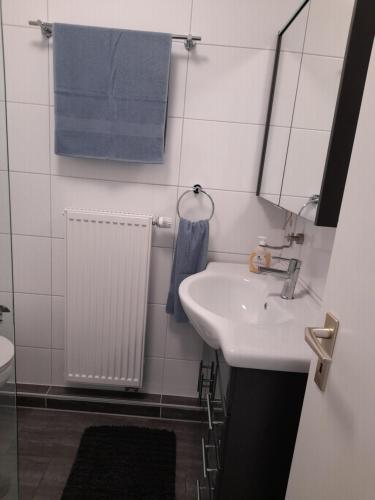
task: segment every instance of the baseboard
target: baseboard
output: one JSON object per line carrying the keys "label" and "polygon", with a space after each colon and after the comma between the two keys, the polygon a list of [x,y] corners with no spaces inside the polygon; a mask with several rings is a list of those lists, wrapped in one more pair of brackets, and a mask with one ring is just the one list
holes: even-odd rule
{"label": "baseboard", "polygon": [[187,420],[199,422],[206,421],[207,415],[200,405],[197,398],[192,398],[135,392],[113,391],[72,387],[62,387],[26,384],[17,384],[17,407],[24,407],[39,408],[114,414],[180,420]]}

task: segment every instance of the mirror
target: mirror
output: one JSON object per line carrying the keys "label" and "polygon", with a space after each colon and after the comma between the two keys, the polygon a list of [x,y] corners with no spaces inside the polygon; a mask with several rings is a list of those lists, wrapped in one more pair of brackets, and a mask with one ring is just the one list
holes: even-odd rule
{"label": "mirror", "polygon": [[[273,74],[258,184],[257,194],[272,203],[324,226],[336,227],[350,158],[371,48],[373,35],[372,21],[368,21],[369,14],[374,13],[374,5],[368,0],[305,0],[278,35]],[[293,98],[281,106],[277,99],[281,88],[293,89]],[[292,52],[288,47],[288,39],[299,39]]]}

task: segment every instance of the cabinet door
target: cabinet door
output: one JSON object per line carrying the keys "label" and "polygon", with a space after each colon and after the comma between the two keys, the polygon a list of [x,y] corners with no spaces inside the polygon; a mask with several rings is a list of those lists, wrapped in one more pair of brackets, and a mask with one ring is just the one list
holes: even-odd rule
{"label": "cabinet door", "polygon": [[229,389],[229,414],[227,418],[222,441],[223,457],[222,469],[219,474],[214,500],[227,500],[232,497],[238,500],[262,500],[266,499],[284,500],[305,389],[307,375],[303,374],[249,369],[232,368]]}

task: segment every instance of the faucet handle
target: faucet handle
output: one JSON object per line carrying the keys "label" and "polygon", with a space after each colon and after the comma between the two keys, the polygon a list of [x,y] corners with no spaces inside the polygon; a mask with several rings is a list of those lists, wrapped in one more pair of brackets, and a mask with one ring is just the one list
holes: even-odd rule
{"label": "faucet handle", "polygon": [[289,274],[293,273],[301,268],[302,262],[300,259],[293,258],[289,258],[274,256],[271,257],[274,259],[276,259],[287,262],[289,263],[288,268],[288,272]]}

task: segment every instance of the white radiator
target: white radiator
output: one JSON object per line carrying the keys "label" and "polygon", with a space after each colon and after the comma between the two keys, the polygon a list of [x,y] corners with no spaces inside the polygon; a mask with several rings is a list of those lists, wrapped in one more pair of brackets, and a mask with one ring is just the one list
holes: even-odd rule
{"label": "white radiator", "polygon": [[105,212],[67,209],[65,213],[66,217],[66,256],[67,268],[66,291],[65,375],[66,381],[115,386],[142,387],[144,350],[152,227],[152,216]]}

